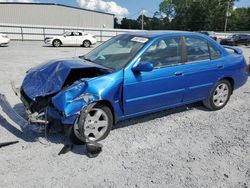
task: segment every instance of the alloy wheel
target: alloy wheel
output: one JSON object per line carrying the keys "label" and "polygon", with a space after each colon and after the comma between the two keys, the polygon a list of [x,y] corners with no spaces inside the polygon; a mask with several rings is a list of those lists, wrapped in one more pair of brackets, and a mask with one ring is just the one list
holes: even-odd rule
{"label": "alloy wheel", "polygon": [[227,84],[223,83],[222,83],[218,85],[214,91],[213,96],[213,102],[216,107],[220,107],[224,105],[227,101],[229,96],[229,88]]}
{"label": "alloy wheel", "polygon": [[[108,115],[101,109],[97,108],[93,108],[87,115],[87,116],[84,122],[81,122],[75,123],[74,127],[74,131],[77,138],[83,141],[85,141],[85,140],[86,136],[87,138],[93,141],[98,140],[103,137],[106,132],[108,128]],[[80,132],[78,123],[84,123],[84,134],[85,138],[82,135]]]}
{"label": "alloy wheel", "polygon": [[54,45],[55,47],[59,47],[61,45],[60,41],[56,40],[55,42],[54,40]]}

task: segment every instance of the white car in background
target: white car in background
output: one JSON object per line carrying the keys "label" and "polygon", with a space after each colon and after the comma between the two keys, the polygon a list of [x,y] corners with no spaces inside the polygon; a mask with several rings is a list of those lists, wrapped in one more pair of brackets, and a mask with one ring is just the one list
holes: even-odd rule
{"label": "white car in background", "polygon": [[73,46],[77,45],[78,46],[89,47],[97,43],[97,40],[95,36],[91,34],[89,34],[79,31],[67,31],[61,35],[55,36],[46,37],[44,41],[46,45],[47,44],[52,45],[55,47],[59,47],[63,45],[69,46]]}
{"label": "white car in background", "polygon": [[9,39],[8,35],[1,33],[0,34],[0,46],[9,44],[10,41],[10,37]]}

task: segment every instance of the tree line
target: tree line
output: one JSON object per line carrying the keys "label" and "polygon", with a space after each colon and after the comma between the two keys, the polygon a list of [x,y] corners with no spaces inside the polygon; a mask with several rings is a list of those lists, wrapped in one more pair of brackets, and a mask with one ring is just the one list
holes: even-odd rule
{"label": "tree line", "polygon": [[[144,15],[144,30],[176,30],[199,31],[203,30],[214,31],[224,31],[226,17],[228,18],[227,27],[227,31],[250,31],[250,8],[235,8],[234,5],[237,0],[163,0],[159,6],[159,10],[155,12],[153,16],[149,17]],[[117,17],[115,19],[115,28],[128,29],[141,29],[142,21],[142,14],[136,19],[123,18],[119,24]]]}

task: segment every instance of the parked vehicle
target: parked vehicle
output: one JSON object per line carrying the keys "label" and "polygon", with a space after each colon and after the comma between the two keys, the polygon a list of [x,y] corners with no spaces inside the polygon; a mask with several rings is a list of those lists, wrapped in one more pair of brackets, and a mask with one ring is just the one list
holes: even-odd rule
{"label": "parked vehicle", "polygon": [[62,35],[46,37],[44,41],[46,45],[47,44],[52,45],[55,47],[59,47],[63,45],[71,46],[72,45],[77,45],[85,47],[89,47],[92,45],[96,44],[97,40],[95,36],[91,34],[84,33],[80,31],[69,31],[67,32],[66,32]]}
{"label": "parked vehicle", "polygon": [[77,58],[54,60],[31,69],[27,73],[20,90],[14,89],[17,94],[19,93],[29,115],[29,122],[38,123],[49,122],[52,127],[55,122],[60,122],[76,141],[83,141],[87,138],[96,141],[103,139],[108,135],[112,127],[119,121],[138,116],[203,100],[204,105],[211,110],[219,110],[225,106],[234,90],[246,83],[248,76],[247,65],[241,50],[233,47],[226,47],[234,51],[230,54],[225,48],[207,36],[197,33],[173,31],[169,32],[136,32],[119,35],[102,44],[86,55]]}
{"label": "parked vehicle", "polygon": [[1,33],[0,34],[0,46],[4,45],[8,45],[10,41],[10,37],[9,39],[8,35]]}
{"label": "parked vehicle", "polygon": [[201,31],[200,33],[204,34],[208,36],[216,41],[217,41],[217,37],[218,38],[215,32],[211,31]]}
{"label": "parked vehicle", "polygon": [[240,44],[245,44],[243,45],[249,46],[250,42],[250,35],[248,34],[234,34],[232,35],[227,38],[221,40],[220,43],[220,44],[225,45],[229,45],[236,46]]}

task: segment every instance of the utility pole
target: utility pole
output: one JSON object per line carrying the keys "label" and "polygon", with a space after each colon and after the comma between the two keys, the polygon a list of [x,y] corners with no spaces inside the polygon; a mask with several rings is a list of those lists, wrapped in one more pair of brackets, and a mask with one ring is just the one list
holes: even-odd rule
{"label": "utility pole", "polygon": [[142,25],[141,29],[144,30],[144,9],[142,9],[142,14],[141,12],[142,16]]}
{"label": "utility pole", "polygon": [[224,32],[228,31],[227,30],[227,26],[229,14],[229,10],[230,0],[229,0],[227,4],[226,17],[225,19]]}

